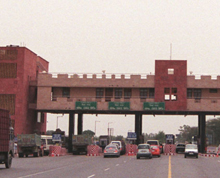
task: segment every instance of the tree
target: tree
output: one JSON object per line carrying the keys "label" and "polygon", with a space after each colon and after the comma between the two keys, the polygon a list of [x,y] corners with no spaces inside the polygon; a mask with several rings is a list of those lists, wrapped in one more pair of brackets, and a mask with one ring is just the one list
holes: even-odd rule
{"label": "tree", "polygon": [[192,142],[192,136],[197,135],[198,133],[198,128],[196,127],[191,127],[188,125],[187,125],[180,126],[180,130],[179,128],[180,133],[178,134],[177,141],[180,142],[187,142],[185,141],[189,142]]}
{"label": "tree", "polygon": [[165,143],[165,135],[164,131],[160,131],[155,135],[155,139],[160,141],[158,142],[160,143]]}
{"label": "tree", "polygon": [[82,132],[82,134],[89,135],[93,137],[95,134],[93,131],[89,130],[86,130]]}
{"label": "tree", "polygon": [[212,145],[219,145],[220,141],[220,118],[213,118],[215,119],[211,119],[206,122],[206,133],[210,135],[212,135]]}

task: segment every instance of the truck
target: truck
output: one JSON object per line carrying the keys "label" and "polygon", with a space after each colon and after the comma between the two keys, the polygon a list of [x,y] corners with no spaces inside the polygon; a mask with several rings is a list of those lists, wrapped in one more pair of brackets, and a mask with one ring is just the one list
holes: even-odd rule
{"label": "truck", "polygon": [[0,109],[0,164],[5,164],[6,169],[7,168],[10,168],[12,164],[12,160],[14,156],[14,130],[11,126],[11,121],[10,117],[9,112],[8,110]]}
{"label": "truck", "polygon": [[72,135],[72,151],[73,155],[78,154],[83,154],[81,153],[87,154],[87,146],[91,144],[92,144],[92,136],[84,134],[80,135]]}
{"label": "truck", "polygon": [[19,158],[21,158],[25,156],[28,157],[29,155],[33,155],[35,157],[43,156],[44,154],[43,144],[42,144],[41,140],[41,136],[36,134],[18,134],[17,137],[18,154]]}
{"label": "truck", "polygon": [[102,149],[103,151],[104,149],[110,142],[110,137],[107,135],[100,135],[99,140],[99,145]]}

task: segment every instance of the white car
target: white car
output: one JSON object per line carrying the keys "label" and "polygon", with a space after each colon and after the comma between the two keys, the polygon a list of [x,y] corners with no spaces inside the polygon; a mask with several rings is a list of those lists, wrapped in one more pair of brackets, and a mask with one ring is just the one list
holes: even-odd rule
{"label": "white car", "polygon": [[196,156],[194,157],[198,158],[198,148],[196,144],[186,144],[185,149],[185,158],[188,156]]}

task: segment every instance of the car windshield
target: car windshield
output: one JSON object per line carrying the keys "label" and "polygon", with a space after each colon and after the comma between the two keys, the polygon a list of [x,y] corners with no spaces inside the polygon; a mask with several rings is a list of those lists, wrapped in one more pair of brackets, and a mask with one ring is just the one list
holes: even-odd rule
{"label": "car windshield", "polygon": [[186,149],[197,149],[197,145],[189,144],[187,146],[186,144]]}
{"label": "car windshield", "polygon": [[138,145],[138,149],[150,149],[149,145]]}
{"label": "car windshield", "polygon": [[148,144],[153,145],[158,145],[158,142],[156,141],[147,141]]}
{"label": "car windshield", "polygon": [[183,144],[178,144],[177,146],[185,147],[185,145]]}
{"label": "car windshield", "polygon": [[111,146],[107,146],[106,149],[116,149],[117,147],[113,145]]}
{"label": "car windshield", "polygon": [[120,145],[119,142],[112,142],[112,144],[115,144]]}
{"label": "car windshield", "polygon": [[159,147],[155,146],[151,146],[152,149],[157,149]]}

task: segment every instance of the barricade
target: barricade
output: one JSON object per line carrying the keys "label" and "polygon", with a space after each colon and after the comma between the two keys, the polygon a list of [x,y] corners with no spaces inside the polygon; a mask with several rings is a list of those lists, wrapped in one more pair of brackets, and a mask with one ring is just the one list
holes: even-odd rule
{"label": "barricade", "polygon": [[60,156],[61,152],[61,146],[57,146],[53,145],[54,146],[50,146],[49,149],[49,156],[53,156],[51,157],[56,156]]}
{"label": "barricade", "polygon": [[205,154],[199,153],[199,156],[210,157],[219,157],[219,156],[218,152],[217,154]]}
{"label": "barricade", "polygon": [[65,148],[61,148],[61,151],[60,156],[63,156],[67,154],[67,149]]}
{"label": "barricade", "polygon": [[97,145],[88,145],[87,148],[87,156],[100,156],[100,154],[102,151],[101,152],[102,148]]}
{"label": "barricade", "polygon": [[164,150],[164,155],[176,155],[176,145],[174,144],[166,144]]}
{"label": "barricade", "polygon": [[126,147],[126,155],[129,156],[133,156],[137,154],[137,145],[133,144],[127,144]]}

